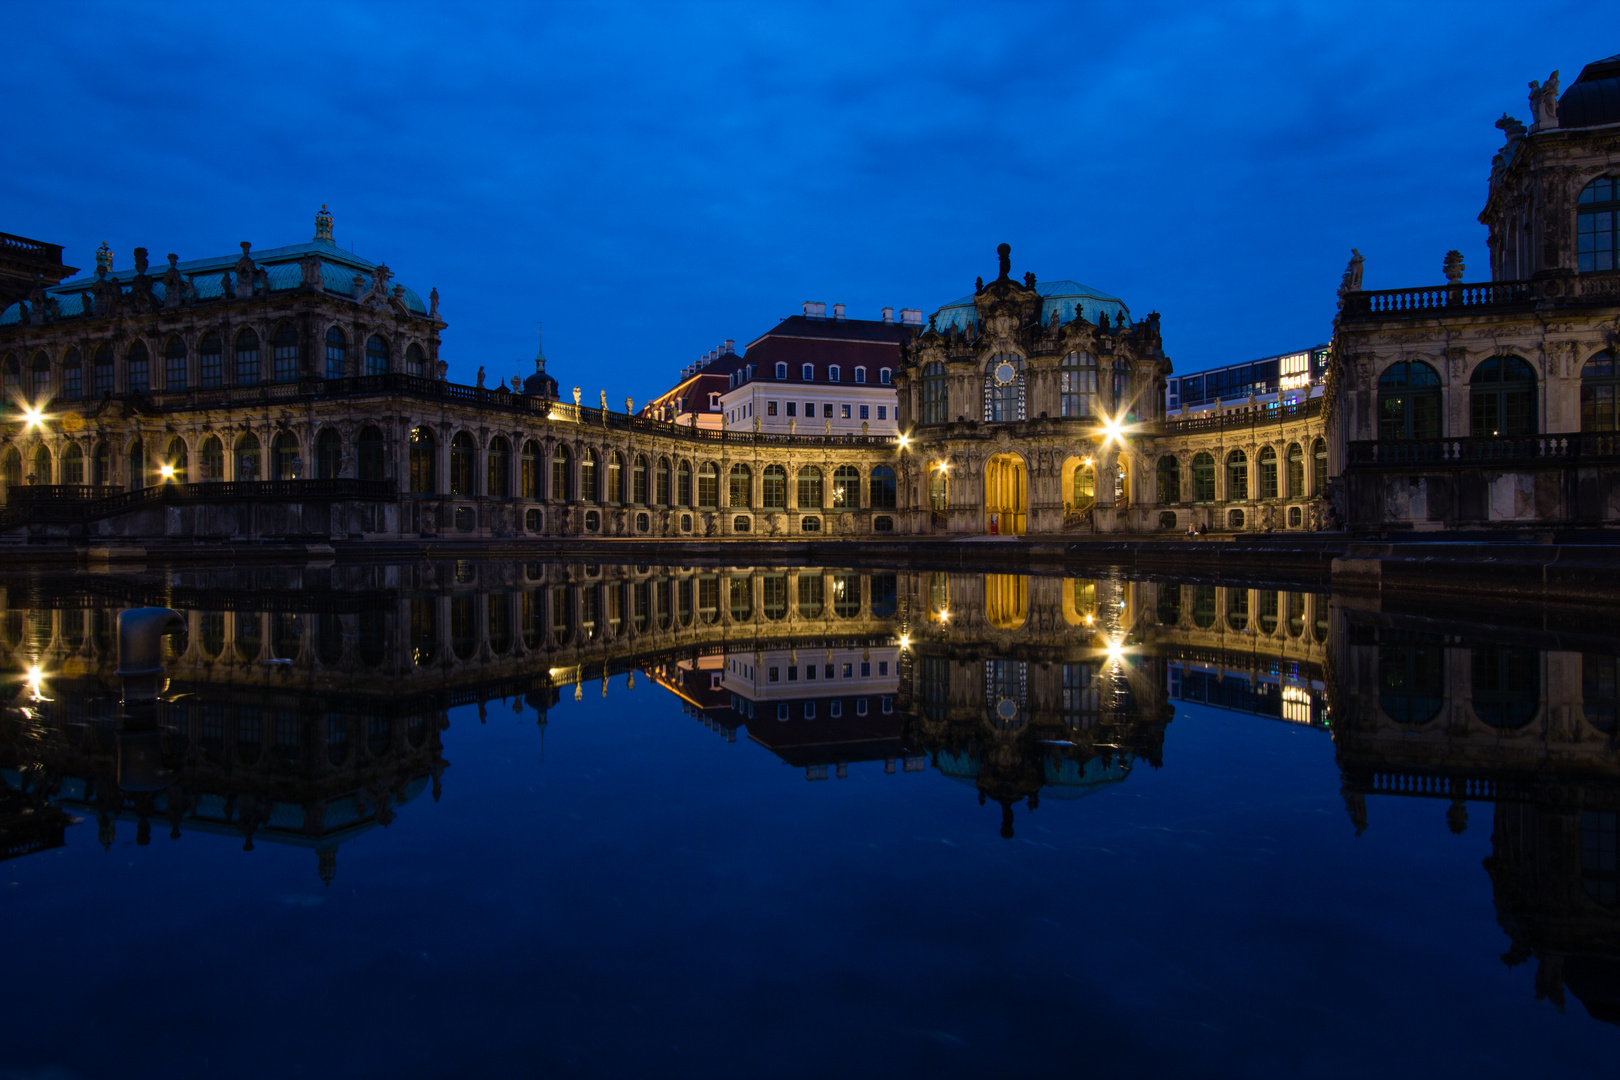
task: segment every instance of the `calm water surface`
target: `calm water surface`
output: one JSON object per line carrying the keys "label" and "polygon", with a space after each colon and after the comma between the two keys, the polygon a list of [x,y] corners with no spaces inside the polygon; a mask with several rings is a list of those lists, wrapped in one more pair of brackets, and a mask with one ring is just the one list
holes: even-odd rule
{"label": "calm water surface", "polygon": [[[6,584],[0,647],[9,675],[0,753],[0,870],[8,970],[0,1077],[259,1077],[930,1075],[1482,1076],[1608,1075],[1620,1047],[1620,913],[1615,855],[1620,786],[1614,638],[1580,621],[1506,609],[1487,622],[1371,612],[1335,597],[1243,584],[873,570],[425,564],[15,579]],[[121,704],[116,613],[154,603],[177,608],[188,624],[165,648],[168,684],[155,708]]]}

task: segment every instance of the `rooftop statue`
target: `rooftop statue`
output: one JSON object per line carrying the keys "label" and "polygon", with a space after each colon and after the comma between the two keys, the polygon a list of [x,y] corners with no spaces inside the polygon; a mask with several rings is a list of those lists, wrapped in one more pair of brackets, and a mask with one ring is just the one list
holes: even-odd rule
{"label": "rooftop statue", "polygon": [[1002,281],[1008,279],[1010,272],[1010,244],[1003,243],[998,246],[997,251],[999,259],[999,277]]}
{"label": "rooftop statue", "polygon": [[1534,80],[1529,81],[1529,101],[1532,118],[1531,132],[1559,127],[1558,111],[1559,71],[1554,70],[1544,85]]}

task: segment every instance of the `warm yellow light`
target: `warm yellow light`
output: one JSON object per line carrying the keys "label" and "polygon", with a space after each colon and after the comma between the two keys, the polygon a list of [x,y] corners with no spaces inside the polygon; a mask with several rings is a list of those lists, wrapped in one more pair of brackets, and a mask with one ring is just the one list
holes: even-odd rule
{"label": "warm yellow light", "polygon": [[1111,665],[1118,665],[1122,663],[1126,653],[1124,645],[1124,639],[1122,634],[1117,634],[1110,638],[1104,650],[1107,659]]}
{"label": "warm yellow light", "polygon": [[27,670],[26,681],[30,696],[32,701],[46,701],[51,700],[43,696],[45,675],[42,668],[38,665],[33,665]]}
{"label": "warm yellow light", "polygon": [[159,468],[160,476],[165,480],[169,480],[173,479],[176,473],[173,465],[169,464],[164,464]]}
{"label": "warm yellow light", "polygon": [[1120,417],[1106,417],[1101,426],[1104,437],[1104,447],[1114,441],[1123,442],[1124,434],[1124,426]]}
{"label": "warm yellow light", "polygon": [[25,430],[30,430],[34,428],[43,426],[45,415],[43,408],[35,405],[24,403],[21,408],[25,424]]}
{"label": "warm yellow light", "polygon": [[898,442],[900,449],[904,450],[909,447],[910,443],[909,436],[903,434],[899,436]]}
{"label": "warm yellow light", "polygon": [[910,640],[909,635],[903,635],[900,638],[899,644],[902,649],[908,649],[910,646]]}
{"label": "warm yellow light", "polygon": [[948,609],[941,609],[939,616],[940,622],[948,622],[950,617],[950,613]]}
{"label": "warm yellow light", "polygon": [[948,471],[948,462],[938,462],[935,467],[939,471],[943,473]]}
{"label": "warm yellow light", "polygon": [[1082,459],[1082,464],[1088,467],[1093,465],[1093,459],[1088,456]]}

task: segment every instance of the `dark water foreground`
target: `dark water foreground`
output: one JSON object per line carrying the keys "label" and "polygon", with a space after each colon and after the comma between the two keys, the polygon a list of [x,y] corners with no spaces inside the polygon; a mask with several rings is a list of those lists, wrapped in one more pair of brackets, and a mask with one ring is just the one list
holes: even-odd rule
{"label": "dark water foreground", "polygon": [[[1607,1076],[1620,1050],[1619,761],[1615,637],[1609,619],[1505,603],[1463,622],[1435,610],[1214,582],[807,568],[698,568],[469,562],[3,578],[0,873],[6,963],[0,1077],[824,1076],[828,1075]],[[175,606],[188,622],[166,649],[168,683],[149,722],[122,706],[115,629],[120,608]]]}

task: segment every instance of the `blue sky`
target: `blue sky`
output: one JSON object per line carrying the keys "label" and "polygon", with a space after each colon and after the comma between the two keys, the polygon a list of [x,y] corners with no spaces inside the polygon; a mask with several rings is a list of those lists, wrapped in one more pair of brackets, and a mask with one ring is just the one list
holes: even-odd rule
{"label": "blue sky", "polygon": [[1180,372],[1281,352],[1327,339],[1338,278],[1354,245],[1365,255],[1368,288],[1437,282],[1444,252],[1460,247],[1474,280],[1489,276],[1479,212],[1501,112],[1527,119],[1526,83],[1560,67],[1566,87],[1585,63],[1620,51],[1620,32],[1602,35],[1601,5],[1369,4],[559,5],[209,4],[6,6],[9,51],[0,86],[11,106],[0,156],[0,230],[66,244],[69,263],[88,268],[102,239],[125,267],[135,245],[190,258],[307,240],[317,207],[330,204],[339,242],[388,265],[422,294],[439,287],[451,378],[469,382],[480,363],[495,377],[532,371],[535,319],[544,319],[550,368],[563,384],[642,400],[671,383],[679,368],[727,337],[746,343],[808,299],[847,303],[850,316],[875,318],[883,305],[933,310],[995,273],[995,245],[1011,242],[1015,273],[1078,280],[1121,296],[1136,315],[1161,311],[1167,351]]}

